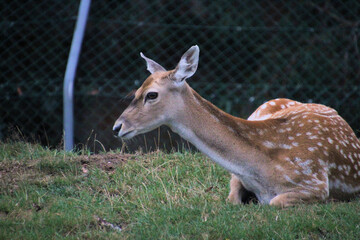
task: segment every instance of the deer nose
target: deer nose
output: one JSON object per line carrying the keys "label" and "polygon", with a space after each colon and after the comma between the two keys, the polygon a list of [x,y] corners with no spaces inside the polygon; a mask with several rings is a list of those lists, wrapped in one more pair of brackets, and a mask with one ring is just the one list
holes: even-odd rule
{"label": "deer nose", "polygon": [[113,134],[116,136],[118,136],[119,132],[121,129],[122,128],[122,124],[120,124],[113,127]]}

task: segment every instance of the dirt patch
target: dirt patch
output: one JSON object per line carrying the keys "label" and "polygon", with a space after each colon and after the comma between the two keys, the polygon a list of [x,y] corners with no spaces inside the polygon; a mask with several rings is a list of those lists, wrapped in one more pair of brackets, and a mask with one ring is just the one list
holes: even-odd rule
{"label": "dirt patch", "polygon": [[123,164],[125,164],[129,161],[136,161],[140,160],[145,162],[146,160],[142,159],[145,155],[147,159],[152,158],[157,158],[160,151],[155,151],[153,152],[144,154],[142,153],[131,154],[115,153],[98,154],[88,155],[82,155],[75,158],[81,163],[82,167],[82,171],[86,174],[88,171],[88,167],[93,166],[95,166],[103,170],[111,172],[115,170],[115,168]]}
{"label": "dirt patch", "polygon": [[20,180],[24,179],[26,177],[33,175],[32,170],[32,166],[29,166],[23,163],[18,162],[15,162],[11,163],[4,163],[0,164],[0,189],[1,187],[0,193],[11,185],[10,192],[18,188],[18,184]]}
{"label": "dirt patch", "polygon": [[125,163],[128,161],[132,161],[137,160],[140,155],[128,154],[120,154],[108,153],[106,154],[97,154],[86,156],[79,156],[79,160],[83,167],[83,171],[85,172],[88,166],[95,166],[104,170],[109,171],[113,171],[117,166]]}
{"label": "dirt patch", "polygon": [[[31,159],[31,160],[19,162],[18,161],[0,162],[0,194],[6,190],[11,192],[15,191],[18,187],[19,182],[25,181],[29,181],[50,178],[51,174],[44,170],[39,169],[37,166],[41,159]],[[69,159],[64,160],[75,164],[81,164],[81,168],[83,173],[87,175],[89,167],[97,167],[105,171],[112,172],[120,165],[125,164],[129,161],[136,161],[142,158],[145,155],[141,153],[135,154],[108,153],[104,154],[82,155]],[[153,156],[151,154],[147,154],[147,156]],[[51,163],[52,161],[51,159],[47,160]],[[153,155],[156,155],[155,151]]]}

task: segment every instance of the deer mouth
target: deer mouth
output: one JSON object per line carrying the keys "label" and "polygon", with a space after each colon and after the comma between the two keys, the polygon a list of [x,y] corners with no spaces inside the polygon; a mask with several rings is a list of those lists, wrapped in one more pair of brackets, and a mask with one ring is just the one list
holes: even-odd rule
{"label": "deer mouth", "polygon": [[131,130],[125,133],[120,136],[119,137],[126,140],[126,139],[130,139],[136,135],[136,134],[135,130]]}

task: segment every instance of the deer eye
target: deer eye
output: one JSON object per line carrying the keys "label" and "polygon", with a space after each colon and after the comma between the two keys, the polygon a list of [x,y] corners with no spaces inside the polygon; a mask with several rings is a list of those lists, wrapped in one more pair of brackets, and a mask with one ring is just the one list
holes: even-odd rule
{"label": "deer eye", "polygon": [[156,92],[149,92],[148,94],[147,92],[146,99],[147,100],[153,100],[157,98],[158,97],[158,93]]}

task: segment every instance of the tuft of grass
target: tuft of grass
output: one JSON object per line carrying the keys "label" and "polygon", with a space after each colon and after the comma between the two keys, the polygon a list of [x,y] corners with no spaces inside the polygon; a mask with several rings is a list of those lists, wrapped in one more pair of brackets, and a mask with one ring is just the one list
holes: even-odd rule
{"label": "tuft of grass", "polygon": [[56,238],[79,239],[357,239],[360,235],[360,201],[307,205],[303,205],[283,210],[267,206],[253,204],[234,206],[225,202],[228,191],[229,174],[199,153],[188,152],[167,154],[160,152],[149,154],[126,155],[118,152],[95,155],[62,152],[23,142],[0,143],[0,239],[52,239]]}

